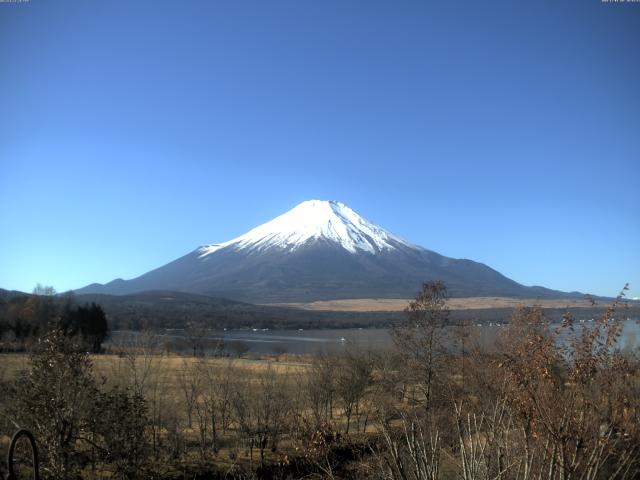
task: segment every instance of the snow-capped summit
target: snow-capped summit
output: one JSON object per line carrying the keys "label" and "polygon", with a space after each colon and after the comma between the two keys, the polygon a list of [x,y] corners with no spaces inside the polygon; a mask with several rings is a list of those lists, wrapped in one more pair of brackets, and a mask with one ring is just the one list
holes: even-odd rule
{"label": "snow-capped summit", "polygon": [[412,247],[409,243],[363,218],[343,203],[335,201],[310,200],[301,203],[292,209],[270,221],[251,230],[245,234],[224,243],[207,245],[199,248],[200,256],[204,257],[221,249],[229,247],[236,249],[262,250],[274,247],[294,251],[311,241],[321,239],[335,243],[351,253],[363,252],[374,253],[386,250],[394,250],[400,245]]}

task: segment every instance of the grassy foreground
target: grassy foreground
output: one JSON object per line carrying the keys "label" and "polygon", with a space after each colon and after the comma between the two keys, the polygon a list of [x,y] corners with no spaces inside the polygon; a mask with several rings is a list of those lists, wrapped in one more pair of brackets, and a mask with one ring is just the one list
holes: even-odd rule
{"label": "grassy foreground", "polygon": [[640,356],[637,351],[620,348],[619,341],[626,313],[616,300],[598,319],[574,329],[574,320],[568,312],[560,324],[550,322],[542,307],[517,307],[491,350],[484,349],[468,323],[451,328],[441,284],[425,284],[423,292],[409,306],[406,323],[392,332],[395,348],[386,352],[351,348],[307,357],[275,356],[256,359],[182,356],[167,353],[152,334],[141,335],[138,342],[110,355],[89,355],[73,337],[55,328],[45,334],[36,355],[6,354],[0,357],[0,432],[6,449],[7,434],[24,425],[34,432],[43,450],[43,476],[47,479],[154,479],[163,480],[223,478],[297,479],[302,478],[404,480],[620,480],[640,477]]}

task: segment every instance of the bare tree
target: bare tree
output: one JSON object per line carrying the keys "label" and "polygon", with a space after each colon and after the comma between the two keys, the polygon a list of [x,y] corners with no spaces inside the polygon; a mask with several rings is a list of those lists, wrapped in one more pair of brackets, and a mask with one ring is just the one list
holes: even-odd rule
{"label": "bare tree", "polygon": [[334,375],[335,367],[335,359],[325,353],[318,353],[313,358],[309,371],[306,376],[306,383],[305,388],[310,406],[314,416],[316,427],[328,423],[332,417],[335,391],[335,379]]}
{"label": "bare tree", "polygon": [[185,335],[188,341],[192,351],[192,354],[195,358],[200,353],[202,353],[204,345],[203,340],[207,333],[206,327],[203,323],[195,321],[188,321],[185,326]]}
{"label": "bare tree", "polygon": [[[225,434],[229,426],[231,414],[231,404],[233,388],[233,383],[237,373],[233,365],[233,360],[221,362],[203,358],[196,364],[194,373],[198,378],[198,394],[195,406],[199,422],[200,441],[202,451],[208,448],[209,442],[212,452],[218,452],[218,438],[220,433]],[[207,440],[210,435],[211,441]]]}
{"label": "bare tree", "polygon": [[373,365],[369,355],[354,348],[352,348],[343,354],[339,359],[339,365],[335,372],[336,380],[336,392],[341,401],[346,419],[345,433],[348,435],[352,417],[354,412],[359,421],[359,410],[360,404],[372,380],[372,371]]}
{"label": "bare tree", "polygon": [[420,389],[420,398],[413,399],[422,403],[427,411],[431,406],[433,391],[433,387],[438,371],[438,354],[442,353],[445,333],[444,328],[448,323],[449,311],[446,305],[446,287],[442,282],[438,281],[424,283],[421,291],[405,310],[406,320],[399,326],[392,330],[392,336],[399,351],[407,364],[407,372],[414,372],[414,380]]}
{"label": "bare tree", "polygon": [[164,358],[161,354],[162,350],[160,339],[154,332],[146,331],[133,337],[130,341],[115,347],[119,360],[115,363],[112,375],[115,383],[130,389],[135,396],[145,398],[149,420],[148,428],[151,435],[152,449],[156,458],[160,455],[161,435],[164,428],[164,417],[170,410],[165,407],[169,397],[166,393],[166,377],[167,373],[164,367]]}
{"label": "bare tree", "polygon": [[249,446],[250,459],[253,460],[252,451],[257,447],[260,452],[260,461],[264,463],[264,453],[270,442],[273,450],[277,449],[278,442],[285,428],[289,405],[286,393],[286,386],[282,378],[270,366],[264,371],[259,373],[255,383],[245,380],[237,385],[237,389],[234,394],[232,404],[242,434]]}
{"label": "bare tree", "polygon": [[193,411],[200,392],[202,378],[198,371],[198,365],[187,358],[182,361],[182,367],[178,375],[178,384],[184,400],[184,404],[187,417],[187,425],[190,430],[192,427],[192,423]]}

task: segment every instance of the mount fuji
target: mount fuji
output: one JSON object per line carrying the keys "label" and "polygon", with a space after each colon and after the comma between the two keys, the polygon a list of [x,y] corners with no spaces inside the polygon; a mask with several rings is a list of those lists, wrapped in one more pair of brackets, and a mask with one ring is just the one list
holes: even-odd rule
{"label": "mount fuji", "polygon": [[176,260],[131,280],[118,279],[106,284],[92,284],[75,292],[81,294],[129,294],[152,290],[177,291],[223,297],[256,303],[287,302],[363,298],[408,298],[414,296],[424,281],[437,279],[445,282],[450,295],[458,297],[499,296],[534,298],[568,297],[568,294],[539,287],[525,287],[483,264],[471,260],[449,258],[411,243],[368,221],[341,202],[310,200],[238,237],[223,243],[204,245]]}

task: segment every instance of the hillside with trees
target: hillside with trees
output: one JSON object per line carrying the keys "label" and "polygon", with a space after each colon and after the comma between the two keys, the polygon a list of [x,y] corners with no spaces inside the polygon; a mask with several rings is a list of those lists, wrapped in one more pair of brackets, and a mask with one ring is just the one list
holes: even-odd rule
{"label": "hillside with trees", "polygon": [[89,351],[95,353],[100,352],[102,343],[108,336],[109,328],[106,315],[102,307],[93,302],[81,304],[71,295],[57,296],[55,291],[50,287],[43,287],[37,286],[32,295],[23,294],[18,292],[5,292],[0,298],[0,351],[24,351],[33,348],[36,343],[49,332],[53,330],[58,330],[67,337],[75,338]]}

